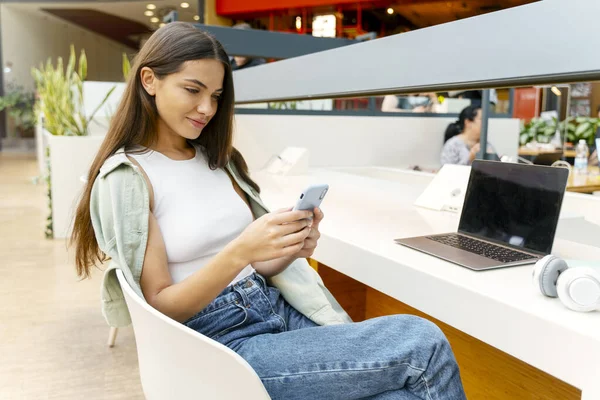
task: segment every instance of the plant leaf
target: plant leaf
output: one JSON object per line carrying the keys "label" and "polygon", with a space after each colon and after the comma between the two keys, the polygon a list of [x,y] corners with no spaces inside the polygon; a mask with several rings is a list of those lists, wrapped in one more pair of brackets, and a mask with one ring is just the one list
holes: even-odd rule
{"label": "plant leaf", "polygon": [[85,81],[87,77],[87,59],[86,54],[84,49],[82,49],[81,52],[79,60],[79,68],[78,73],[81,80],[81,81]]}
{"label": "plant leaf", "polygon": [[102,106],[103,106],[114,91],[116,88],[116,86],[113,86],[107,93],[103,99],[93,111],[89,117],[88,116],[87,123],[88,123],[93,119],[95,115]]}
{"label": "plant leaf", "polygon": [[130,71],[131,67],[129,59],[126,53],[124,51],[122,54],[122,68],[123,72],[124,80],[127,81]]}

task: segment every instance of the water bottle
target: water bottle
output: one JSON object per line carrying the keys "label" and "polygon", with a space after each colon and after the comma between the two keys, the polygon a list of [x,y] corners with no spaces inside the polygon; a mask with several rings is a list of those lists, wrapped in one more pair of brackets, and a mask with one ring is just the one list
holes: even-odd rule
{"label": "water bottle", "polygon": [[587,144],[585,140],[581,139],[576,147],[576,154],[574,166],[575,172],[581,174],[587,174],[587,167],[589,154],[589,150]]}

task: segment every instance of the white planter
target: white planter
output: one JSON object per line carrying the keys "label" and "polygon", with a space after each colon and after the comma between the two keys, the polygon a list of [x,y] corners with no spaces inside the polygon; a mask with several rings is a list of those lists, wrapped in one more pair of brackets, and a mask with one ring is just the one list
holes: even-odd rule
{"label": "white planter", "polygon": [[45,149],[47,145],[46,138],[43,127],[41,115],[38,119],[35,129],[36,155],[40,176],[45,176],[47,167],[46,164]]}
{"label": "white planter", "polygon": [[50,154],[52,209],[54,239],[70,237],[75,210],[84,187],[80,176],[87,176],[89,169],[104,138],[103,136],[87,136],[83,137],[69,136],[54,136],[45,131],[44,136],[50,148]]}

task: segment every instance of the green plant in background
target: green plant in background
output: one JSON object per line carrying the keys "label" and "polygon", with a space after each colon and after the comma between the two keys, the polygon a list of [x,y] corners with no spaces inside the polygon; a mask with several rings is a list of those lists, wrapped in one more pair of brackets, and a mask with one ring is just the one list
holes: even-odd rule
{"label": "green plant in background", "polygon": [[588,145],[593,145],[597,129],[600,128],[600,118],[582,117],[574,117],[575,124],[572,123],[573,118],[567,119],[567,123],[570,123],[570,128],[567,133],[567,141],[572,143],[576,143],[582,139],[586,141]]}
{"label": "green plant in background", "polygon": [[289,101],[287,102],[276,102],[268,103],[268,108],[271,109],[283,110],[288,109],[293,110],[297,109],[297,102],[295,101]]}
{"label": "green plant in background", "polygon": [[564,139],[566,129],[566,142],[575,143],[582,139],[586,141],[589,145],[593,145],[596,130],[600,127],[600,118],[580,117],[570,117],[565,120],[557,123],[556,119],[548,120],[543,120],[539,118],[535,118],[525,124],[522,124],[519,138],[520,145],[524,145],[534,140],[540,143],[549,143],[558,129],[561,136],[561,140]]}
{"label": "green plant in background", "polygon": [[524,145],[529,142],[534,141],[541,143],[549,143],[556,131],[556,120],[554,119],[550,121],[539,119],[541,118],[534,118],[527,123],[522,125],[520,133],[520,145]]}
{"label": "green plant in background", "polygon": [[50,59],[38,69],[33,68],[32,72],[40,99],[36,104],[36,111],[44,114],[44,128],[54,135],[79,136],[87,135],[90,122],[96,113],[104,104],[116,87],[111,88],[90,116],[85,116],[83,101],[83,82],[87,76],[87,59],[83,48],[79,57],[77,71],[75,67],[77,62],[74,45],[70,46],[70,56],[65,71],[63,61],[59,56],[55,67]]}
{"label": "green plant in background", "polygon": [[34,130],[36,122],[34,108],[35,99],[33,93],[27,92],[21,87],[13,84],[7,84],[6,96],[0,97],[0,111],[7,110],[8,115],[13,121],[20,137],[33,137]]}
{"label": "green plant in background", "polygon": [[122,53],[122,64],[123,76],[126,83],[127,81],[131,67],[129,59],[126,53]]}

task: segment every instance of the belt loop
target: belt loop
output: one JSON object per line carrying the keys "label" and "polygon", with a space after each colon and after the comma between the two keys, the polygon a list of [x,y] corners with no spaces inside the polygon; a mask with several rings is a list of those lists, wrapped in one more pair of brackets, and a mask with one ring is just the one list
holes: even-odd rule
{"label": "belt loop", "polygon": [[246,308],[249,308],[250,306],[249,298],[248,297],[244,290],[241,288],[236,284],[233,286],[234,291],[240,296],[243,304]]}
{"label": "belt loop", "polygon": [[268,286],[264,277],[262,277],[259,273],[255,273],[257,279],[260,283],[264,292],[266,293],[267,291],[267,286]]}

